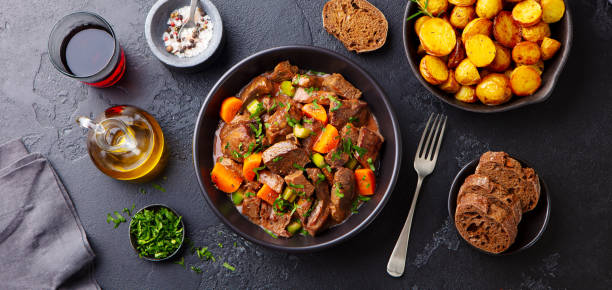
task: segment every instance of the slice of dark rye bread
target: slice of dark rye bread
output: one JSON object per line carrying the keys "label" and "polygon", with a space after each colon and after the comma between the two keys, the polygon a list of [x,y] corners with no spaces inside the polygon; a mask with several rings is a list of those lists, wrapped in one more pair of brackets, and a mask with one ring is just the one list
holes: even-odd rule
{"label": "slice of dark rye bread", "polygon": [[520,198],[523,212],[527,212],[535,208],[538,202],[540,194],[540,189],[539,178],[533,169],[529,168],[523,168],[519,162],[504,152],[486,152],[481,157],[478,165],[476,169],[476,174],[486,175],[494,182],[501,185],[508,193],[513,194]]}
{"label": "slice of dark rye bread", "polygon": [[455,226],[462,237],[472,245],[484,251],[492,253],[500,253],[506,250],[514,243],[517,233],[517,224],[511,210],[509,209],[507,205],[494,196],[489,196],[473,193],[465,193],[457,204],[457,208],[455,214]]}
{"label": "slice of dark rye bread", "polygon": [[500,185],[493,182],[486,176],[477,174],[473,174],[466,178],[459,191],[457,198],[458,203],[460,203],[463,196],[469,193],[477,194],[494,198],[500,201],[503,207],[512,215],[514,222],[518,225],[522,217],[522,212],[520,199],[513,194],[510,194],[506,191],[502,189]]}
{"label": "slice of dark rye bread", "polygon": [[346,48],[350,51],[355,51],[359,53],[376,50],[384,45],[386,41],[388,29],[388,23],[383,13],[373,5],[365,0],[332,0],[325,3],[322,14],[323,25],[327,31],[341,41]]}

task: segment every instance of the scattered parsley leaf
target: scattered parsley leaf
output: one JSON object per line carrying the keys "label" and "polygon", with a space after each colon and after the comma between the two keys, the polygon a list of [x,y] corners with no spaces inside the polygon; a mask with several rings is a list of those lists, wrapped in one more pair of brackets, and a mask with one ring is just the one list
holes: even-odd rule
{"label": "scattered parsley leaf", "polygon": [[163,192],[166,192],[166,189],[160,185],[155,183],[153,183],[152,186],[156,189]]}
{"label": "scattered parsley leaf", "polygon": [[185,267],[185,262],[184,264],[185,260],[184,262],[184,256],[183,258],[182,256],[180,261],[175,261],[174,263],[182,266]]}
{"label": "scattered parsley leaf", "polygon": [[225,268],[231,271],[235,271],[235,267],[231,265],[226,262],[224,262],[223,265]]}
{"label": "scattered parsley leaf", "polygon": [[191,266],[191,268],[190,266],[191,270],[199,274],[203,273],[202,272],[202,271],[199,267],[195,266]]}

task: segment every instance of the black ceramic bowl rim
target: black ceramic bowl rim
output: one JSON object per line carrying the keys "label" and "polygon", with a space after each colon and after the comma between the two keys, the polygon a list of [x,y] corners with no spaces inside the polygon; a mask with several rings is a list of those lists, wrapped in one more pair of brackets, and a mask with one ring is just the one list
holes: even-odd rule
{"label": "black ceramic bowl rim", "polygon": [[[504,256],[518,253],[531,247],[541,238],[547,227],[550,219],[551,203],[550,192],[548,187],[541,175],[538,173],[539,180],[540,182],[541,192],[545,193],[546,197],[544,200],[547,204],[543,205],[541,204],[543,200],[540,195],[540,198],[537,207],[546,206],[545,211],[545,217],[538,232],[532,238],[528,243],[516,249],[512,250],[512,244],[510,247],[508,252],[508,250],[498,254],[487,252],[474,246],[463,239],[459,233],[457,233],[462,241],[463,241],[475,249],[483,253],[494,256]],[[451,224],[455,224],[454,219],[454,215],[456,208],[456,201],[459,190],[461,186],[464,182],[466,177],[474,173],[476,166],[479,161],[478,157],[465,165],[458,173],[454,179],[450,188],[448,200],[448,210]],[[524,167],[534,168],[527,163],[519,159],[512,155],[512,158],[516,159]],[[530,212],[522,214],[527,216]],[[524,222],[523,218],[520,222]]]}
{"label": "black ceramic bowl rim", "polygon": [[[210,59],[214,57],[217,50],[221,48],[221,44],[223,36],[223,22],[218,10],[214,4],[208,0],[198,0],[198,7],[200,7],[209,15],[214,25],[213,30],[213,34],[208,47],[199,54],[188,58],[180,58],[171,54],[161,49],[156,43],[161,41],[162,35],[153,35],[153,26],[160,25],[165,25],[169,16],[161,19],[165,21],[162,23],[153,23],[154,17],[157,11],[162,5],[175,0],[159,0],[153,5],[149,11],[145,21],[145,36],[148,46],[155,57],[164,64],[173,68],[182,69],[189,69],[198,67],[205,63]],[[184,5],[189,5],[189,1],[184,1]],[[180,8],[182,6],[178,6],[172,9]]]}
{"label": "black ceramic bowl rim", "polygon": [[414,13],[417,8],[413,1],[408,1],[403,18],[403,37],[404,50],[413,74],[425,88],[439,99],[444,102],[454,107],[471,112],[482,113],[495,113],[508,111],[532,104],[543,102],[551,96],[558,79],[561,74],[569,56],[573,38],[571,10],[567,2],[564,17],[558,22],[552,25],[563,25],[566,33],[558,36],[562,44],[561,49],[553,58],[546,63],[557,63],[557,70],[552,70],[545,68],[542,77],[542,85],[533,95],[519,98],[515,96],[507,103],[495,106],[490,106],[482,104],[478,102],[473,104],[466,103],[455,100],[451,95],[428,83],[421,75],[419,69],[419,63],[414,61],[410,50],[416,52],[416,47],[410,48],[410,38],[414,37],[414,21],[419,18],[417,17],[408,21],[404,20]]}
{"label": "black ceramic bowl rim", "polygon": [[[181,249],[183,245],[185,237],[185,227],[183,219],[181,219],[181,226],[183,229],[183,235],[182,235],[179,247],[171,254],[164,258],[159,259],[143,256],[141,258],[149,261],[158,262],[168,260],[174,257]],[[167,208],[172,212],[178,217],[182,217],[175,210],[168,206],[164,204],[151,204],[142,208],[133,214],[135,215],[141,212],[146,209]],[[132,248],[138,256],[140,253],[136,247],[133,236],[131,232],[132,224],[132,219],[129,224],[128,235],[129,233],[130,244]]]}
{"label": "black ceramic bowl rim", "polygon": [[[235,65],[226,72],[213,87],[210,91],[202,105],[194,131],[193,142],[193,160],[196,173],[202,194],[208,205],[220,220],[241,236],[249,241],[269,248],[288,252],[301,253],[312,252],[331,247],[347,240],[354,236],[364,229],[377,217],[388,201],[395,187],[401,166],[402,150],[402,145],[400,128],[393,108],[387,96],[375,80],[364,70],[354,62],[343,56],[335,52],[319,47],[300,45],[291,45],[267,49],[256,53],[244,59]],[[200,128],[203,122],[205,111],[210,102],[217,91],[234,73],[246,63],[258,58],[272,53],[295,50],[296,49],[307,50],[329,55],[347,64],[359,74],[363,75],[382,96],[381,100],[384,104],[385,108],[390,112],[391,125],[390,131],[392,131],[393,140],[387,140],[384,142],[393,142],[394,149],[396,153],[396,157],[388,162],[393,162],[392,175],[380,201],[368,216],[356,226],[346,233],[326,242],[300,247],[290,247],[268,243],[255,238],[240,229],[227,219],[214,204],[207,193],[203,180],[199,159],[200,153],[196,145],[200,137]],[[205,154],[212,154],[210,151]]]}

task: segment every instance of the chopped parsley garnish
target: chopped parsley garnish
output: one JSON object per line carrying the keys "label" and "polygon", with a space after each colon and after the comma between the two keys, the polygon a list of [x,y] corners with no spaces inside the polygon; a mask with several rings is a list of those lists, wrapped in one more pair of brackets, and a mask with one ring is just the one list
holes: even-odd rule
{"label": "chopped parsley garnish", "polygon": [[340,192],[340,190],[342,187],[342,186],[339,182],[335,183],[335,187],[334,194],[340,198],[343,198],[344,196],[344,194]]}
{"label": "chopped parsley garnish", "polygon": [[234,150],[232,150],[232,156],[237,159],[241,158],[242,156],[241,154]]}
{"label": "chopped parsley garnish", "polygon": [[265,169],[266,166],[264,165],[260,167],[258,167],[253,169],[253,171],[256,175],[258,181],[259,179],[259,171]]}
{"label": "chopped parsley garnish", "polygon": [[166,192],[166,189],[160,185],[158,184],[153,183],[152,186],[156,189],[163,192]]}
{"label": "chopped parsley garnish", "polygon": [[223,248],[223,244],[222,243],[218,243],[218,247],[221,248]]}
{"label": "chopped parsley garnish", "polygon": [[224,147],[226,149],[228,149],[230,145],[230,144],[228,141]]}
{"label": "chopped parsley garnish", "polygon": [[356,153],[360,156],[362,156],[366,154],[367,153],[367,149],[360,147],[356,145],[354,145],[352,146]]}
{"label": "chopped parsley garnish", "polygon": [[185,262],[184,264],[185,260],[184,262],[184,256],[183,258],[182,256],[180,261],[175,261],[174,263],[182,266],[185,267]]}
{"label": "chopped parsley garnish", "polygon": [[283,157],[281,156],[277,156],[279,157],[276,157],[271,161],[276,162],[277,162],[281,160],[282,160]]}
{"label": "chopped parsley garnish", "polygon": [[368,164],[370,169],[373,171],[375,171],[375,167],[374,167],[372,158],[368,158],[367,161]]}
{"label": "chopped parsley garnish", "polygon": [[258,118],[258,117],[265,109],[262,102],[258,102],[254,111],[251,113],[250,118]]}
{"label": "chopped parsley garnish", "polygon": [[316,180],[315,185],[317,185],[324,180],[325,180],[325,175],[321,174],[322,173],[317,173],[317,178],[318,176],[317,182]]}
{"label": "chopped parsley garnish", "polygon": [[352,147],[352,142],[350,138],[345,138],[347,139],[343,139],[342,148],[343,148],[343,152],[350,155]]}
{"label": "chopped parsley garnish", "polygon": [[202,272],[202,271],[199,267],[195,266],[191,266],[191,268],[190,266],[191,270],[199,274],[203,273]]}
{"label": "chopped parsley garnish", "polygon": [[238,148],[239,151],[242,151],[243,147],[243,143],[241,142],[240,141]]}
{"label": "chopped parsley garnish", "polygon": [[251,192],[246,192],[244,196],[246,197],[250,197],[255,196],[255,193]]}
{"label": "chopped parsley garnish", "polygon": [[147,192],[145,188],[139,188],[139,192],[142,194],[147,194]]}
{"label": "chopped parsley garnish", "polygon": [[131,216],[131,214],[134,210],[135,208],[135,204],[133,204],[131,208],[132,209],[125,208],[121,211],[127,214],[129,216]]}
{"label": "chopped parsley garnish", "polygon": [[304,123],[311,124],[313,123],[313,120],[308,118],[304,118],[303,121]]}
{"label": "chopped parsley garnish", "polygon": [[274,110],[277,106],[277,103],[273,103],[268,110],[268,112],[270,112]]}
{"label": "chopped parsley garnish", "polygon": [[294,127],[294,126],[299,124],[299,121],[295,119],[288,115],[286,118],[287,122],[288,125],[292,127]]}
{"label": "chopped parsley garnish", "polygon": [[235,267],[231,265],[226,262],[224,262],[223,265],[225,268],[231,271],[235,271]]}
{"label": "chopped parsley garnish", "polygon": [[114,224],[114,228],[117,228],[121,223],[126,222],[126,220],[118,211],[114,211],[115,218],[109,212],[107,215],[107,220],[106,218],[107,223],[113,222]]}
{"label": "chopped parsley garnish", "polygon": [[319,109],[320,107],[317,102],[317,99],[314,99],[312,103],[313,103],[313,108],[315,109]]}
{"label": "chopped parsley garnish", "polygon": [[309,208],[303,215],[303,217],[309,217],[313,209],[313,207]]}
{"label": "chopped parsley garnish", "polygon": [[318,88],[312,87],[308,87],[310,88],[306,88],[305,90],[308,95],[311,95],[314,91],[318,91]]}
{"label": "chopped parsley garnish", "polygon": [[271,125],[269,123],[265,123],[264,125],[266,129],[270,127]]}
{"label": "chopped parsley garnish", "polygon": [[278,236],[269,230],[264,228],[264,231],[271,236],[276,239],[278,239]]}
{"label": "chopped parsley garnish", "polygon": [[208,249],[208,247],[204,247],[200,248],[195,248],[195,251],[197,255],[200,260],[207,260],[205,261],[211,260],[214,262],[216,261],[215,258],[212,253]]}
{"label": "chopped parsley garnish", "polygon": [[299,170],[304,171],[305,171],[305,168],[296,163],[293,163],[293,167]]}
{"label": "chopped parsley garnish", "polygon": [[294,188],[303,189],[304,187],[305,186],[301,184],[297,184],[289,183],[289,186]]}
{"label": "chopped parsley garnish", "polygon": [[130,224],[131,228],[130,233],[135,240],[136,248],[142,258],[144,256],[159,259],[164,258],[170,255],[179,248],[184,233],[181,223],[182,217],[175,214],[167,208],[163,207],[151,210],[146,209],[134,215]]}
{"label": "chopped parsley garnish", "polygon": [[[358,118],[354,117],[349,117],[349,121],[347,122],[351,123],[358,122],[359,120]],[[349,128],[350,130],[350,127]]]}
{"label": "chopped parsley garnish", "polygon": [[300,234],[305,236],[309,236],[308,230],[307,232],[306,230],[302,228],[300,231]]}
{"label": "chopped parsley garnish", "polygon": [[354,200],[352,205],[351,212],[353,213],[355,213],[359,212],[357,210],[359,206],[360,203],[358,202],[366,202],[370,200],[371,198],[369,197],[358,195],[358,198]]}
{"label": "chopped parsley garnish", "polygon": [[299,83],[299,79],[300,81],[301,76],[300,74],[296,74],[292,81],[293,86],[294,85],[298,85]]}
{"label": "chopped parsley garnish", "polygon": [[337,98],[332,95],[327,95],[327,97],[330,101],[331,103],[335,104],[334,107],[330,108],[330,112],[334,112],[339,109],[342,105],[342,104]]}

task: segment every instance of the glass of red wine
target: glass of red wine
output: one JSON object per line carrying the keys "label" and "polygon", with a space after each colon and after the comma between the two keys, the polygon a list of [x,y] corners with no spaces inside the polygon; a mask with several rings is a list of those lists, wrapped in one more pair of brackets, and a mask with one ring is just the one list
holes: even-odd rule
{"label": "glass of red wine", "polygon": [[100,16],[90,12],[75,12],[64,17],[55,24],[49,36],[48,45],[49,57],[55,68],[65,75],[94,87],[109,87],[117,83],[123,76],[126,68],[124,52],[120,45],[110,24]]}

